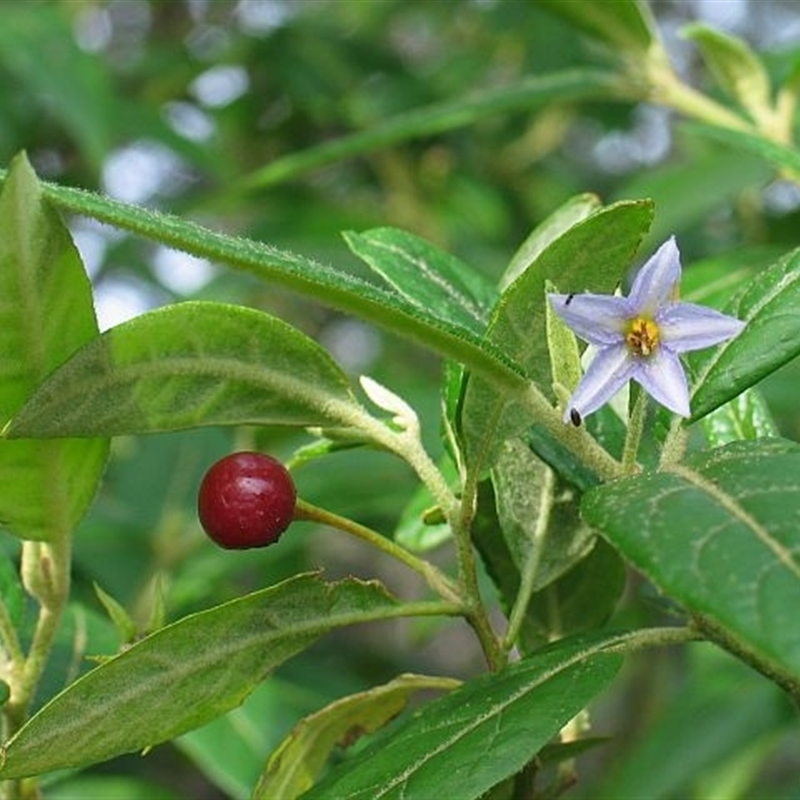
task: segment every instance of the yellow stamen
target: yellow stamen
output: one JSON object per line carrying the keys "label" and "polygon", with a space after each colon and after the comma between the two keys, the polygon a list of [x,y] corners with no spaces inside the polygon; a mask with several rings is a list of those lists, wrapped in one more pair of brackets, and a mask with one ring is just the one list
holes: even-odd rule
{"label": "yellow stamen", "polygon": [[641,356],[649,356],[659,344],[659,330],[657,325],[652,320],[638,317],[630,321],[626,337],[626,341],[630,350],[634,355]]}

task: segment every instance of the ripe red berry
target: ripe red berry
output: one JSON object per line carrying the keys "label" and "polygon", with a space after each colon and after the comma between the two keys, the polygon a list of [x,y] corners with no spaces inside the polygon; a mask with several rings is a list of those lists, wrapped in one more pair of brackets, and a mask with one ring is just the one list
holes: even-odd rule
{"label": "ripe red berry", "polygon": [[291,476],[282,464],[269,456],[253,452],[238,452],[225,457],[214,464],[203,478],[198,495],[198,515],[205,532],[220,546],[230,549],[242,549],[266,546],[275,542],[292,521],[296,500],[296,489]]}

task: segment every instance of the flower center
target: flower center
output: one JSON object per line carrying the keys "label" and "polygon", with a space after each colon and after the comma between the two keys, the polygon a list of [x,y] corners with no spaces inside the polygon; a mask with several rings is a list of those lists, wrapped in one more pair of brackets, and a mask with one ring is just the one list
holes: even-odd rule
{"label": "flower center", "polygon": [[650,355],[658,345],[659,341],[659,330],[657,325],[652,320],[639,317],[634,319],[630,322],[626,336],[626,341],[630,350],[634,355],[646,357]]}

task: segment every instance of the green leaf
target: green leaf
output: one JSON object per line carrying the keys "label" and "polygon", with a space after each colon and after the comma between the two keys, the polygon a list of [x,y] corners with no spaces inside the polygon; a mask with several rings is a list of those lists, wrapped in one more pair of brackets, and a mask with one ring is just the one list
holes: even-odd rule
{"label": "green leaf", "polygon": [[586,557],[577,562],[569,570],[532,597],[526,617],[527,624],[523,628],[523,651],[531,652],[556,638],[570,636],[598,629],[610,618],[626,587],[627,574],[624,562],[614,549],[599,537],[595,537],[593,547]]}
{"label": "green leaf", "polygon": [[713,451],[703,451],[661,473],[645,474],[597,487],[585,494],[581,509],[588,523],[604,534],[615,547],[669,597],[682,604],[720,644],[741,655],[796,693],[800,693],[800,640],[797,636],[796,610],[800,604],[800,561],[798,557],[797,510],[800,499],[800,445],[782,440],[762,440],[758,442],[736,442]]}
{"label": "green leaf", "polygon": [[699,793],[697,789],[698,779],[729,760],[741,761],[754,743],[768,741],[779,747],[781,730],[792,731],[796,728],[796,707],[775,687],[741,663],[711,645],[698,644],[687,650],[682,669],[685,678],[661,704],[661,708],[647,729],[647,735],[638,738],[626,752],[626,758],[618,761],[603,777],[601,786],[595,787],[594,796],[605,798],[633,798],[646,797],[650,800],[672,800],[685,797],[705,797],[752,798],[772,795],[770,791],[760,792],[752,785],[746,793],[721,793],[716,785],[712,791]]}
{"label": "green leaf", "polygon": [[612,3],[592,0],[571,0],[567,2],[560,0],[536,0],[537,4],[561,17],[571,24],[603,42],[613,50],[636,56],[645,56],[653,44],[659,42],[652,17],[646,4],[637,0],[616,0]]}
{"label": "green leaf", "polygon": [[[113,112],[117,100],[107,70],[103,68],[101,60],[91,56],[77,44],[70,16],[63,7],[49,5],[34,7],[27,3],[15,3],[11,8],[7,6],[0,32],[0,59],[6,71],[13,76],[18,91],[32,102],[37,99],[64,128],[79,146],[90,163],[98,169],[111,147]],[[42,69],[41,52],[48,52],[48,69]]]}
{"label": "green leaf", "polygon": [[[222,796],[230,800],[248,800],[262,769],[265,754],[278,744],[282,731],[294,721],[299,712],[297,687],[291,683],[291,671],[287,669],[287,680],[282,680],[280,675],[274,675],[257,686],[241,705],[222,716],[173,740],[173,745],[183,751],[197,768],[221,790]],[[304,697],[299,704],[303,707],[314,699]]]}
{"label": "green leaf", "polygon": [[618,82],[614,75],[596,70],[581,69],[543,76],[533,76],[514,84],[486,90],[470,96],[413,110],[387,121],[373,124],[367,129],[306,150],[276,159],[250,176],[246,183],[247,188],[261,188],[281,182],[331,163],[411,140],[435,135],[444,131],[466,127],[480,120],[518,109],[529,113],[533,109],[555,102],[562,102],[585,98],[607,97],[619,93]]}
{"label": "green leaf", "polygon": [[758,156],[771,163],[781,169],[787,170],[792,174],[800,174],[800,151],[790,146],[774,142],[754,133],[709,124],[692,122],[682,125],[686,130],[692,133]]}
{"label": "green leaf", "polygon": [[538,257],[546,247],[569,229],[600,209],[602,205],[597,195],[586,193],[571,198],[564,203],[537,226],[522,243],[512,258],[499,283],[500,289],[504,290],[520,276]]}
{"label": "green leaf", "polygon": [[716,409],[701,420],[701,426],[709,446],[716,447],[735,441],[778,437],[780,433],[762,396],[754,387],[745,391],[722,406]]}
{"label": "green leaf", "polygon": [[204,425],[259,424],[304,425],[352,424],[367,413],[355,401],[346,376],[319,345],[281,320],[252,309],[210,302],[185,302],[145,314],[108,331],[85,347],[45,382],[9,426],[6,436],[23,437],[113,435],[165,431]]}
{"label": "green leaf", "polygon": [[97,596],[117,631],[120,637],[121,643],[128,643],[134,641],[138,633],[137,627],[134,621],[122,604],[118,602],[115,598],[106,592],[95,581],[94,586],[94,590]]}
{"label": "green leaf", "polygon": [[685,38],[695,42],[699,46],[705,61],[719,86],[741,105],[755,121],[768,122],[772,113],[772,100],[769,76],[762,61],[746,42],[738,37],[722,32],[702,23],[693,23],[683,28],[681,32]]}
{"label": "green leaf", "polygon": [[[552,386],[561,388],[572,393],[578,385],[582,376],[581,361],[577,338],[566,324],[556,313],[551,303],[545,302],[545,310],[547,343],[550,356]],[[545,281],[545,294],[558,293],[558,289],[549,281]]]}
{"label": "green leaf", "polygon": [[[89,216],[111,225],[140,235],[255,276],[262,280],[280,285],[318,301],[323,304],[388,329],[437,353],[465,364],[472,370],[500,386],[521,388],[525,383],[521,368],[497,348],[468,329],[443,322],[432,313],[415,306],[396,294],[382,289],[340,270],[260,242],[216,233],[187,220],[112,200],[86,191],[44,183],[41,190],[50,202],[68,211]],[[5,179],[5,172],[0,169],[0,181]]]}
{"label": "green leaf", "polygon": [[[753,186],[765,185],[773,176],[774,169],[759,157],[728,147],[721,147],[715,142],[693,136],[682,122],[674,130],[676,157],[632,172],[610,199],[637,197],[647,197],[653,200],[658,210],[647,243],[659,244],[675,233],[693,229],[699,219],[705,219],[714,214],[722,207],[730,207],[743,192],[751,191]],[[744,249],[737,243],[737,251]]]}
{"label": "green leaf", "polygon": [[[550,395],[551,368],[547,342],[545,311],[545,280],[551,280],[562,292],[579,291],[610,292],[623,278],[652,219],[653,207],[648,201],[623,201],[595,212],[553,240],[536,259],[503,293],[492,315],[487,338],[523,366],[532,381]],[[504,393],[478,376],[471,376],[466,388],[461,419],[461,431],[470,468],[481,470],[489,468],[497,456],[502,442],[532,423],[524,411]]]}
{"label": "green leaf", "polygon": [[404,606],[387,594],[380,584],[349,579],[336,583],[326,583],[317,575],[307,574],[184,618],[148,636],[80,678],[41,709],[3,746],[0,779],[16,778],[71,767],[79,767],[152,746],[190,730],[237,706],[273,669],[329,631],[353,624],[420,613],[419,605]]}
{"label": "green leaf", "polygon": [[271,800],[277,798],[293,800],[310,788],[319,776],[329,758],[337,747],[347,748],[363,735],[373,733],[387,724],[403,710],[413,694],[423,689],[449,690],[461,685],[459,680],[411,674],[404,674],[388,683],[344,698],[301,720],[273,753],[253,793],[253,800]]}
{"label": "green leaf", "polygon": [[694,376],[692,394],[692,421],[696,421],[779,368],[800,354],[800,316],[796,313],[800,304],[800,250],[795,250],[759,274],[742,289],[725,309],[726,313],[745,321],[747,326],[739,335],[715,348],[691,354],[687,361]]}
{"label": "green leaf", "polygon": [[534,573],[533,590],[538,591],[552,582],[587,554],[592,546],[594,534],[578,516],[578,494],[574,488],[563,483],[552,472],[520,439],[509,439],[504,445],[492,472],[496,507],[501,530],[513,562],[519,574]]}
{"label": "green leaf", "polygon": [[480,335],[485,328],[490,310],[497,298],[497,292],[484,276],[456,258],[413,234],[393,228],[378,228],[363,233],[345,232],[344,237],[350,249],[388,282],[398,293],[416,306],[424,310],[432,310],[435,315],[443,320],[471,330]]}
{"label": "green leaf", "polygon": [[[15,413],[44,377],[82,345],[97,336],[90,286],[79,256],[63,223],[44,199],[36,177],[23,154],[15,159],[0,199],[0,425]],[[107,459],[109,445],[105,439],[87,441],[33,442],[0,442],[0,520],[11,533],[25,539],[52,540],[69,534],[87,509],[95,493]]]}
{"label": "green leaf", "polygon": [[592,470],[571,450],[552,436],[548,432],[542,425],[533,424],[524,435],[525,440],[532,451],[566,481],[582,491],[596,485],[601,482],[601,478]]}
{"label": "green leaf", "polygon": [[595,637],[577,641],[564,641],[494,674],[486,674],[422,708],[413,718],[409,719],[332,772],[304,796],[304,800],[372,798],[420,800],[436,797],[473,800],[506,778],[520,771],[553,736],[614,678],[621,664],[621,656],[608,650],[624,637]]}
{"label": "green leaf", "polygon": [[746,247],[738,247],[734,250],[692,263],[684,270],[681,282],[681,296],[687,301],[722,309],[726,306],[742,287],[760,272],[770,266],[785,254],[785,248],[770,244],[758,246]]}

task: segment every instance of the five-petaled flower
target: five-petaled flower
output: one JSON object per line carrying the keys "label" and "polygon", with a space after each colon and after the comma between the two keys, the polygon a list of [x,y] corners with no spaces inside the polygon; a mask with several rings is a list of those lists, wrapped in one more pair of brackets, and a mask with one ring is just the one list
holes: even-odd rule
{"label": "five-petaled flower", "polygon": [[745,323],[707,307],[675,300],[681,275],[680,255],[673,236],[663,244],[638,272],[627,297],[592,294],[548,294],[554,310],[577,335],[598,349],[596,354],[565,409],[564,421],[580,419],[595,411],[611,399],[631,378],[662,405],[685,418],[690,416],[689,392],[685,373],[678,356],[684,352],[706,348],[733,337],[741,331]]}

